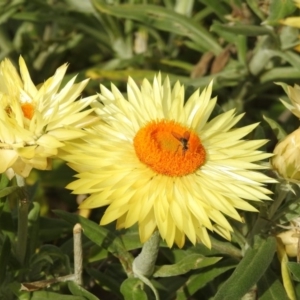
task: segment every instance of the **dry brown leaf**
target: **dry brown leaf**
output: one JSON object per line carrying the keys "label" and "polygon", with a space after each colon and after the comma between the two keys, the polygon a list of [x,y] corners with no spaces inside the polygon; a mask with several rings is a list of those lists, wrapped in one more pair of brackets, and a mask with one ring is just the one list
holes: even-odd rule
{"label": "dry brown leaf", "polygon": [[211,62],[214,56],[215,55],[211,52],[207,52],[203,54],[198,62],[193,69],[193,70],[191,73],[191,78],[197,78],[202,76],[206,74],[209,68]]}

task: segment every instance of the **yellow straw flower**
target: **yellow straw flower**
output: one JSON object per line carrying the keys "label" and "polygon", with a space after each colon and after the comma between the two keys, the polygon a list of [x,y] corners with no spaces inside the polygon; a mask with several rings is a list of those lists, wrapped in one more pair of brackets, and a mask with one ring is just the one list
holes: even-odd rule
{"label": "yellow straw flower", "polygon": [[90,130],[91,136],[86,138],[86,143],[76,144],[68,143],[64,149],[69,153],[65,158],[70,162],[70,166],[79,173],[76,180],[67,186],[77,194],[86,193],[92,194],[80,206],[80,208],[92,208],[109,205],[99,224],[105,225],[117,219],[117,228],[127,228],[138,223],[141,242],[147,241],[156,228],[170,248],[174,242],[180,247],[184,246],[186,236],[194,244],[199,240],[208,247],[212,247],[207,230],[214,231],[229,240],[232,228],[225,215],[242,222],[241,217],[236,209],[256,211],[254,207],[245,200],[258,201],[271,199],[266,195],[271,193],[263,185],[275,181],[258,171],[265,168],[253,162],[270,157],[270,155],[256,149],[266,144],[266,140],[247,141],[242,139],[258,125],[255,124],[237,129],[232,128],[243,116],[236,116],[233,109],[208,121],[216,103],[216,98],[211,99],[212,83],[200,95],[198,89],[184,105],[184,88],[178,81],[172,89],[168,77],[162,84],[160,74],[154,80],[152,85],[145,79],[140,89],[130,77],[127,87],[128,102],[113,84],[110,90],[101,85],[100,103],[96,104],[96,111],[104,122]]}
{"label": "yellow straw flower", "polygon": [[93,118],[89,115],[92,110],[81,111],[85,108],[95,99],[95,96],[76,100],[80,95],[88,81],[86,80],[76,84],[74,83],[75,77],[70,80],[63,88],[59,89],[67,68],[66,64],[57,69],[53,77],[47,80],[37,88],[33,83],[25,63],[21,56],[19,60],[21,78],[16,69],[8,59],[3,60],[0,65],[0,173],[6,172],[10,178],[16,173],[24,177],[28,176],[32,168],[44,170],[50,168],[50,158],[57,155],[57,149],[64,145],[64,141],[80,137],[85,134],[79,129],[91,122]]}

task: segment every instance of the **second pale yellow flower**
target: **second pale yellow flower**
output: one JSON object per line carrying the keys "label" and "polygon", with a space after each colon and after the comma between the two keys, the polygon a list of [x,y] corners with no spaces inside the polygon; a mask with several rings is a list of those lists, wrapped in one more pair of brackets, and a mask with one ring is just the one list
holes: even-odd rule
{"label": "second pale yellow flower", "polygon": [[75,77],[70,80],[64,87],[60,87],[68,66],[64,65],[57,69],[53,77],[48,79],[37,88],[32,81],[24,60],[21,56],[19,60],[21,78],[11,62],[7,59],[1,62],[0,69],[0,173],[7,172],[10,178],[16,173],[24,177],[28,176],[32,168],[44,170],[51,167],[51,158],[56,156],[59,148],[63,146],[65,141],[83,136],[85,134],[79,129],[93,121],[94,117],[90,116],[92,109],[84,110],[95,98],[95,96],[85,98],[77,100],[89,80],[85,80],[79,83],[75,83]]}

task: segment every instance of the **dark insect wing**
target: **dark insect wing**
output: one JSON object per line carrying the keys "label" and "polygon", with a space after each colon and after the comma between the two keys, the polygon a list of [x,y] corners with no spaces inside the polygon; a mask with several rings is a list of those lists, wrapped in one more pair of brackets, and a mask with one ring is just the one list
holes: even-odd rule
{"label": "dark insect wing", "polygon": [[190,132],[189,131],[185,131],[183,135],[183,137],[188,143],[188,141],[190,137]]}
{"label": "dark insect wing", "polygon": [[181,135],[177,133],[172,131],[173,132],[171,132],[174,137],[179,141],[183,140],[182,139],[182,136]]}

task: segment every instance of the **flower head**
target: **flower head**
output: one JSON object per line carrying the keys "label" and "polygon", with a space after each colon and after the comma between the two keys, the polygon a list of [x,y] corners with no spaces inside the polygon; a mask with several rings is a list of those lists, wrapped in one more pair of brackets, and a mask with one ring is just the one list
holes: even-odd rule
{"label": "flower head", "polygon": [[279,175],[285,179],[292,182],[300,183],[300,128],[299,128],[287,136],[280,142],[276,146],[274,150],[274,155],[271,160],[272,165],[274,170],[276,170]]}
{"label": "flower head", "polygon": [[87,80],[74,84],[75,77],[70,80],[63,88],[59,89],[67,68],[66,64],[57,69],[53,77],[47,80],[37,88],[33,83],[25,63],[21,56],[19,60],[21,78],[16,69],[8,59],[3,60],[0,65],[0,173],[12,171],[12,176],[16,173],[24,177],[28,176],[32,168],[45,170],[50,168],[50,158],[57,155],[57,149],[64,145],[64,141],[80,137],[84,134],[79,129],[91,121],[91,109],[83,111],[95,98],[95,96],[85,98],[75,101],[83,90],[87,83]]}
{"label": "flower head", "polygon": [[141,241],[146,242],[156,228],[170,248],[174,242],[180,247],[184,245],[186,235],[192,243],[200,241],[210,248],[211,244],[207,229],[214,231],[229,240],[232,228],[225,215],[242,222],[238,210],[257,211],[247,200],[257,201],[269,199],[270,191],[263,186],[273,180],[256,170],[265,168],[253,162],[270,157],[271,155],[258,150],[267,140],[246,141],[242,139],[258,125],[256,124],[236,129],[232,128],[242,117],[231,110],[208,121],[216,103],[216,98],[211,99],[212,83],[200,94],[198,89],[184,105],[184,88],[178,81],[172,89],[168,77],[162,84],[160,74],[154,80],[152,85],[145,79],[140,87],[130,78],[127,87],[128,101],[113,84],[110,91],[101,85],[100,103],[96,104],[96,112],[100,115],[103,122],[90,130],[93,135],[86,139],[86,144],[77,145],[70,143],[63,149],[70,153],[65,157],[71,167],[77,171],[79,179],[67,186],[76,193],[87,193],[91,194],[79,207],[84,208],[92,208],[109,205],[100,222],[103,226],[117,219],[117,228],[127,228],[138,222]]}

